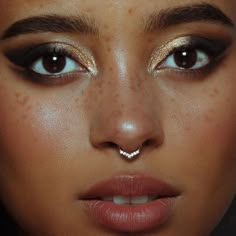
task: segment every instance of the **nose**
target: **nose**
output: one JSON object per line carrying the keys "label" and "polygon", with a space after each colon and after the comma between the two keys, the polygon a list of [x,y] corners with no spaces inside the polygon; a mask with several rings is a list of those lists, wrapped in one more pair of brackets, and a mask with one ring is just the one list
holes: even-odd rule
{"label": "nose", "polygon": [[99,97],[96,102],[96,108],[94,108],[90,128],[90,141],[93,146],[103,151],[110,149],[118,150],[121,149],[129,153],[133,152],[141,147],[142,147],[142,155],[144,150],[153,149],[159,147],[163,142],[164,136],[161,124],[160,113],[161,111],[158,100],[158,95],[155,86],[153,86],[153,78],[148,83],[148,80],[141,78],[136,78],[132,80],[131,78],[116,79],[114,75],[109,82],[103,81],[100,87],[100,92]]}

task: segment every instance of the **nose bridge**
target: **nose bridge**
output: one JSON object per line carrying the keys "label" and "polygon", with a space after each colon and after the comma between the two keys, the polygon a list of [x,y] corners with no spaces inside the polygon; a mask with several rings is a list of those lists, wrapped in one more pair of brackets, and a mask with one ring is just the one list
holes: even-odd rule
{"label": "nose bridge", "polygon": [[94,146],[99,147],[107,146],[107,144],[114,144],[119,147],[128,152],[131,152],[144,145],[150,143],[159,143],[161,135],[160,124],[157,114],[158,104],[153,105],[152,89],[153,87],[151,82],[145,73],[145,70],[139,69],[136,62],[130,62],[127,57],[121,58],[122,54],[118,54],[118,59],[114,62],[110,61],[109,65],[104,71],[100,82],[102,92],[94,115],[95,115],[91,125],[91,142]]}
{"label": "nose bridge", "polygon": [[[137,112],[142,113],[145,109],[148,110],[148,106],[151,102],[151,96],[147,96],[150,84],[151,81],[146,81],[148,75],[145,72],[145,66],[138,66],[139,62],[133,58],[135,57],[127,53],[128,49],[124,50],[126,49],[115,52],[114,61],[110,60],[111,66],[109,67],[114,69],[112,71],[106,70],[104,74],[104,82],[109,80],[109,83],[104,83],[104,93],[112,99],[113,103],[113,109],[120,113],[125,113],[122,115],[131,118],[133,113]],[[105,86],[108,85],[108,87]]]}

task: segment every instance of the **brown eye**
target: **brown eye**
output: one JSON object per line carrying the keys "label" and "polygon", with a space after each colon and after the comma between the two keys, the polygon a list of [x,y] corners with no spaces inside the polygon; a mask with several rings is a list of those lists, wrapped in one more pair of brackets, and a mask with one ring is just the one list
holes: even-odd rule
{"label": "brown eye", "polygon": [[53,74],[62,72],[66,65],[66,60],[65,56],[58,55],[60,56],[54,55],[48,55],[50,56],[46,56],[42,57],[42,63],[45,70],[49,73]]}
{"label": "brown eye", "polygon": [[72,72],[77,71],[85,71],[86,69],[79,63],[67,56],[63,55],[50,54],[41,57],[33,62],[31,66],[30,67],[31,70],[39,74],[44,75],[52,75],[63,74]]}
{"label": "brown eye", "polygon": [[188,70],[198,69],[203,67],[210,63],[210,59],[207,53],[204,52],[204,51],[191,48],[187,49],[179,49],[167,56],[158,67],[158,69],[169,68],[177,69]]}
{"label": "brown eye", "polygon": [[191,49],[187,50],[185,48],[174,53],[174,60],[176,64],[178,67],[187,69],[191,68],[197,63],[198,57],[196,50]]}

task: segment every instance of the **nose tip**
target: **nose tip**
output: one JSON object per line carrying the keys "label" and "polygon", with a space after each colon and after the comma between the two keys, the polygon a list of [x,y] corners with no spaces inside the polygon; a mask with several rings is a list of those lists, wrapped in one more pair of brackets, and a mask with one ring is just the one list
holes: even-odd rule
{"label": "nose tip", "polygon": [[149,119],[144,114],[139,116],[133,116],[133,119],[125,119],[128,117],[119,118],[121,117],[116,117],[108,119],[96,120],[95,125],[91,131],[91,135],[90,140],[93,146],[102,149],[106,147],[111,147],[117,149],[118,152],[120,149],[128,153],[131,153],[141,148],[142,146],[142,153],[147,147],[154,148],[160,145],[163,141],[163,136],[161,131],[160,133],[160,128],[156,119]]}
{"label": "nose tip", "polygon": [[[96,101],[96,106],[93,106],[89,114],[91,114],[89,121],[90,129],[90,142],[92,146],[102,151],[113,148],[118,152],[120,148],[127,153],[133,153],[142,146],[142,154],[148,149],[156,148],[162,144],[164,140],[164,134],[162,129],[161,114],[161,102],[158,91],[154,85],[153,80],[147,80],[146,78],[141,72],[133,74],[137,67],[129,64],[126,73],[115,73],[111,80],[108,79],[112,77],[105,71],[103,75],[103,79],[100,91],[102,91]],[[92,93],[90,97],[94,96]],[[93,85],[95,88],[96,84]],[[106,79],[109,83],[105,81]]]}
{"label": "nose tip", "polygon": [[114,144],[120,148],[121,149],[129,153],[135,151],[143,146],[145,146],[156,143],[155,142],[155,137],[151,129],[143,124],[142,125],[142,126],[138,125],[137,122],[127,121],[123,121],[125,122],[121,122],[120,127],[118,126],[114,132],[113,140]]}
{"label": "nose tip", "polygon": [[[139,127],[134,123],[126,121],[122,123],[120,129],[118,128],[116,132],[117,132],[117,136],[115,142],[117,146],[123,150],[124,150],[129,153],[134,151],[140,147],[141,145],[142,147],[143,140],[142,142],[141,132],[139,135]],[[119,130],[121,131],[118,131]]]}

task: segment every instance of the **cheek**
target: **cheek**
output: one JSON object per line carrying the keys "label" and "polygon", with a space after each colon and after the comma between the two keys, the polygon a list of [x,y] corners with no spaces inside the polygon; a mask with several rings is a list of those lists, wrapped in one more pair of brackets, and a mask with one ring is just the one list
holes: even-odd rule
{"label": "cheek", "polygon": [[194,84],[194,86],[188,85],[188,89],[184,88],[181,92],[184,96],[175,96],[175,100],[169,102],[168,113],[165,118],[164,128],[166,132],[166,150],[172,158],[168,163],[168,168],[178,175],[184,186],[184,182],[189,190],[198,196],[204,188],[207,195],[217,190],[220,195],[220,191],[226,191],[230,194],[236,190],[236,157],[236,103],[234,97],[234,79],[229,77],[228,82],[220,79],[209,82]]}
{"label": "cheek", "polygon": [[9,98],[5,101],[0,103],[0,111],[2,115],[0,118],[0,148],[1,156],[0,160],[1,168],[5,167],[12,175],[15,171],[17,176],[24,175],[32,169],[43,164],[53,169],[57,160],[63,160],[70,156],[74,156],[80,151],[80,146],[84,145],[85,140],[84,136],[86,132],[86,125],[84,121],[84,116],[81,107],[69,100],[63,101],[58,102],[60,95],[55,97],[39,96],[38,98],[36,94],[26,95],[21,95],[21,93],[10,93],[5,92],[4,97]]}
{"label": "cheek", "polygon": [[236,190],[236,184],[234,180],[236,177],[236,118],[236,105],[233,98],[230,99],[227,94],[222,95],[217,99],[213,100],[203,96],[204,98],[192,102],[198,106],[186,106],[188,109],[181,107],[179,115],[176,116],[182,118],[178,120],[179,127],[177,132],[179,135],[175,137],[177,148],[181,145],[180,154],[176,160],[179,164],[182,163],[180,169],[189,177],[186,181],[193,184],[190,187],[197,195],[201,192],[203,188],[207,189],[206,194],[212,193],[211,194],[222,191],[231,192]]}
{"label": "cheek", "polygon": [[[236,178],[236,148],[235,144],[236,140],[236,135],[235,116],[231,108],[227,109],[224,107],[218,107],[214,110],[203,111],[202,114],[197,117],[191,117],[188,125],[195,128],[189,129],[189,139],[187,142],[188,147],[193,148],[193,154],[195,151],[196,160],[194,160],[195,164],[201,168],[199,168],[201,175],[204,172],[209,180],[212,172],[212,179],[216,178],[215,181],[221,182],[222,180],[225,181],[223,176],[235,173],[234,175]],[[219,178],[217,180],[216,176]]]}

